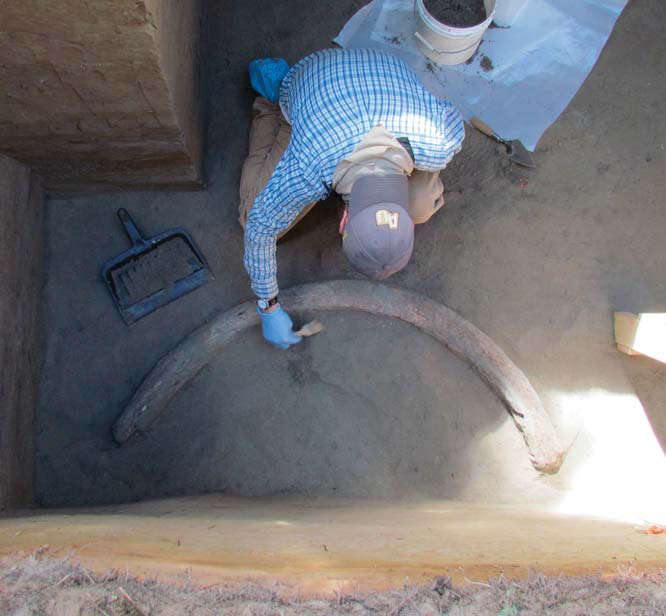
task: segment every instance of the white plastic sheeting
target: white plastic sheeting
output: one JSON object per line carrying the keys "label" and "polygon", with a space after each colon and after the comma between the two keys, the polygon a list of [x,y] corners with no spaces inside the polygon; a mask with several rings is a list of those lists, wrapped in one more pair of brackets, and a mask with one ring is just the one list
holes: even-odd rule
{"label": "white plastic sheeting", "polygon": [[511,26],[517,18],[520,12],[525,6],[529,0],[499,0],[496,4],[494,20],[497,25],[502,26]]}
{"label": "white plastic sheeting", "polygon": [[477,53],[467,65],[439,66],[428,60],[418,50],[414,36],[415,29],[414,0],[373,0],[352,17],[334,41],[343,47],[372,47],[390,51],[410,64],[425,85],[434,95],[454,102],[467,122],[476,115],[493,127],[498,134],[507,139],[520,139],[528,149],[534,150],[541,136],[567,106],[595,64],[627,0],[529,0],[510,28],[492,28],[487,31]]}

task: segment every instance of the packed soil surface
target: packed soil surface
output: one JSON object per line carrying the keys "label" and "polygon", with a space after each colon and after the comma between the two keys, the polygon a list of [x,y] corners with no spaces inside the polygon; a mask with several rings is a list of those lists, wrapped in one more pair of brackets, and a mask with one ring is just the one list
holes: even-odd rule
{"label": "packed soil surface", "polygon": [[0,565],[0,613],[15,616],[319,616],[434,616],[445,614],[452,616],[608,616],[621,614],[635,616],[666,616],[666,578],[663,572],[637,574],[630,569],[620,570],[615,578],[547,576],[533,572],[528,579],[512,580],[502,577],[455,587],[448,577],[443,576],[421,586],[408,586],[371,593],[341,591],[333,598],[284,595],[279,588],[269,584],[224,585],[201,587],[184,578],[180,584],[166,584],[153,579],[140,580],[117,570],[101,575],[87,570],[75,562],[47,559],[37,554],[5,560]]}
{"label": "packed soil surface", "polygon": [[487,15],[483,0],[425,0],[425,6],[429,13],[439,21],[448,25],[460,27],[468,27],[476,25],[484,21]]}

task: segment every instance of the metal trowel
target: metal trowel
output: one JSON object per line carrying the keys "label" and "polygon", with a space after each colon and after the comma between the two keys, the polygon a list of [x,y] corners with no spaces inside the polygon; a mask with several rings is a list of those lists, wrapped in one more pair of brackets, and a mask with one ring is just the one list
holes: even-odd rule
{"label": "metal trowel", "polygon": [[490,137],[499,143],[505,146],[509,160],[519,165],[530,168],[535,168],[536,164],[532,155],[519,140],[506,140],[497,135],[493,129],[478,118],[474,116],[471,120],[472,125],[481,132]]}

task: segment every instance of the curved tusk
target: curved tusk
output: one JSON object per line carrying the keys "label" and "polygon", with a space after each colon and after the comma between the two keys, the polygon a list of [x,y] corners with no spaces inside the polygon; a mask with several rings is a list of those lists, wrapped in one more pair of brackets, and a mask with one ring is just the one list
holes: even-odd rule
{"label": "curved tusk", "polygon": [[[524,374],[489,337],[448,307],[418,294],[381,284],[357,280],[340,280],[299,286],[281,292],[281,299],[291,311],[314,310],[351,310],[400,319],[415,326],[443,343],[453,352],[471,364],[508,409],[527,446],[532,466],[541,472],[556,473],[564,460],[565,451],[537,394]],[[254,301],[248,301],[224,312],[186,337],[179,345],[160,360],[143,382],[123,412],[113,425],[113,436],[119,444],[126,442],[134,432],[147,430],[162,412],[174,395],[208,363],[219,355],[220,350],[239,334],[259,323]]]}

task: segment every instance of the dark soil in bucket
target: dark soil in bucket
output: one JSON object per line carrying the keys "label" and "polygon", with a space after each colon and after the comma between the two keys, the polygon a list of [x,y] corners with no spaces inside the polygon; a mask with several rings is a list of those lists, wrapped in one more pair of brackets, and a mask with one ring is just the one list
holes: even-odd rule
{"label": "dark soil in bucket", "polygon": [[487,16],[483,0],[424,0],[425,6],[428,12],[436,19],[444,24],[456,27],[470,27],[478,24],[484,21]]}

